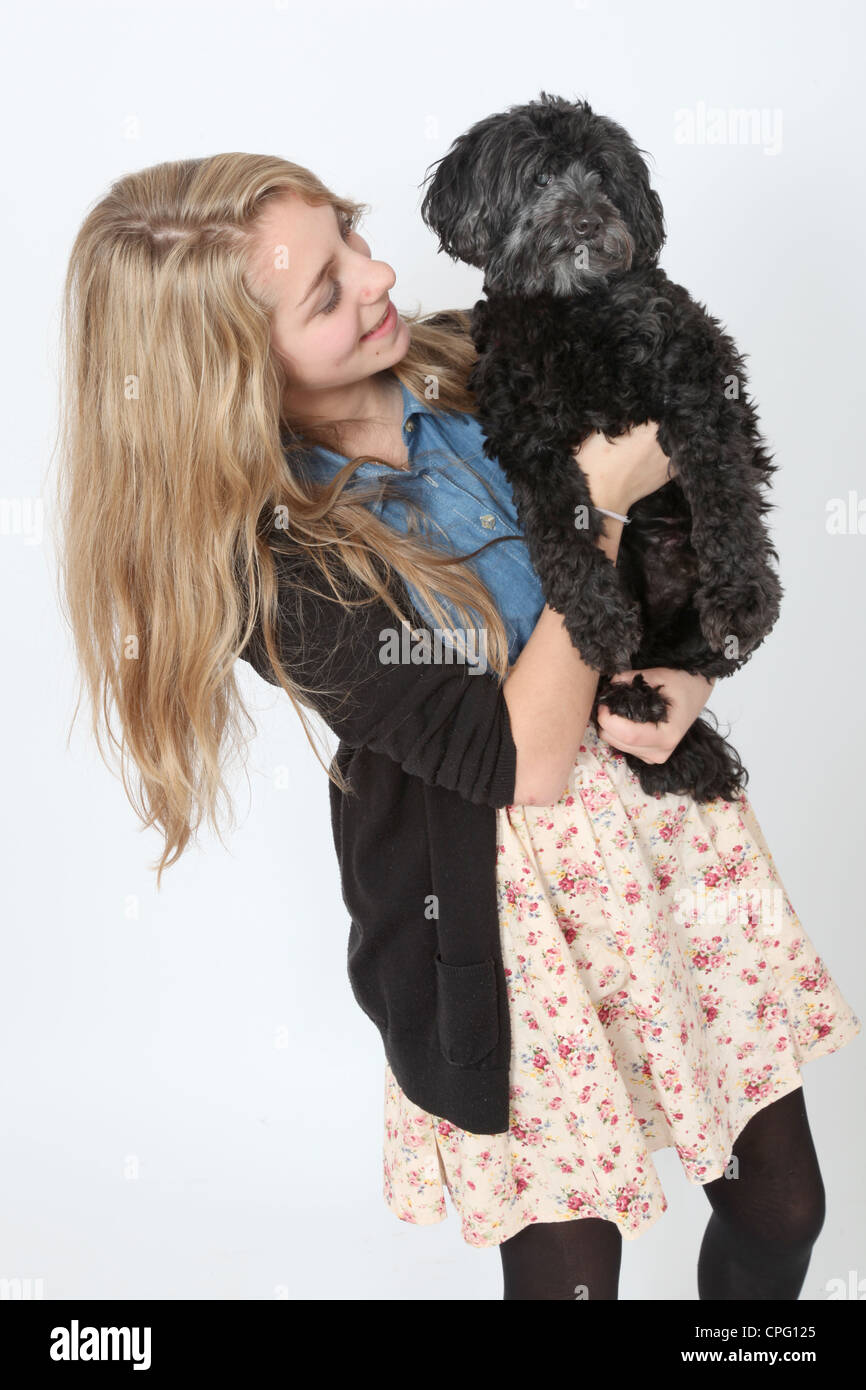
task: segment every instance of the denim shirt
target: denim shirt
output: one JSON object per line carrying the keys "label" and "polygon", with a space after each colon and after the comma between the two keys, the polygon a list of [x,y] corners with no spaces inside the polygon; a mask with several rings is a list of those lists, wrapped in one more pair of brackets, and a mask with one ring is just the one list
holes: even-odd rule
{"label": "denim shirt", "polygon": [[[466,562],[486,584],[505,622],[510,664],[514,663],[537,623],[544,606],[544,596],[519,528],[511,487],[498,462],[487,458],[483,451],[484,432],[474,416],[464,413],[438,415],[400,382],[403,398],[402,437],[408,449],[409,469],[397,470],[384,463],[365,462],[358,467],[351,482],[398,478],[402,495],[419,503],[429,520],[429,532],[422,533],[434,545],[461,554],[469,553],[498,535],[510,537]],[[313,481],[327,481],[348,461],[347,457],[317,445],[305,454]],[[401,498],[373,499],[365,505],[390,527],[408,532],[410,514]],[[432,627],[438,626],[417,591],[407,582],[408,594],[419,613]],[[452,616],[452,626],[459,628],[460,619],[451,602],[441,599],[446,613]],[[471,665],[471,648],[465,657]]]}

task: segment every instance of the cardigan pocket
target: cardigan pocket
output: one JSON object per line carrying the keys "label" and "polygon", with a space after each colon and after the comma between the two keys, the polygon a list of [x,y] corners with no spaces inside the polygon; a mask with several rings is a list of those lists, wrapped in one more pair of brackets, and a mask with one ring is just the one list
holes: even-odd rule
{"label": "cardigan pocket", "polygon": [[493,958],[489,957],[476,964],[464,965],[446,964],[437,953],[435,959],[437,974],[437,1019],[440,1050],[448,1062],[457,1066],[470,1066],[482,1060],[495,1046],[499,1037],[499,1009],[497,983]]}

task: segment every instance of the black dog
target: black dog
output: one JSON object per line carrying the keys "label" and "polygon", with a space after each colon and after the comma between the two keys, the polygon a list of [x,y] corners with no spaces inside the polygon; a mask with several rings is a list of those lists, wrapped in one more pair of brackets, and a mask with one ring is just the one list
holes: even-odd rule
{"label": "black dog", "polygon": [[[656,265],[665,237],[663,209],[638,148],[622,127],[579,103],[541,93],[540,99],[486,118],[459,137],[439,162],[422,204],[422,216],[450,257],[483,268],[485,297],[472,310],[472,334],[479,357],[470,377],[489,458],[499,460],[510,482],[523,533],[548,604],[560,614],[584,661],[602,673],[592,716],[602,699],[614,713],[639,721],[664,722],[669,701],[639,675],[630,683],[606,678],[622,670],[665,666],[722,678],[741,667],[777,620],[783,590],[769,558],[777,559],[762,516],[772,507],[763,494],[776,467],[764,447],[747,387],[743,359],[716,319]],[[594,542],[604,528],[573,452],[596,429],[611,439],[650,419],[658,422],[658,439],[676,476],[630,509],[615,567]],[[735,799],[749,777],[732,747],[704,718],[698,718],[664,764],[626,755],[645,792],[690,794],[697,800]]]}

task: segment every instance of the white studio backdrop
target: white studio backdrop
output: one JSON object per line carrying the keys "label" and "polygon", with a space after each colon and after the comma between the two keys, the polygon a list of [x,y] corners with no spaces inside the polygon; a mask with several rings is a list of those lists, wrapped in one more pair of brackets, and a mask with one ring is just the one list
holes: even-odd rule
{"label": "white studio backdrop", "polygon": [[[472,121],[546,91],[589,102],[626,126],[650,158],[669,233],[661,264],[722,320],[746,353],[763,429],[779,463],[771,522],[786,592],[780,623],[746,669],[718,687],[711,703],[750,771],[749,793],[796,911],[856,1012],[863,1015],[863,575],[862,322],[862,5],[828,0],[819,12],[803,3],[558,2],[320,3],[46,3],[6,10],[9,63],[1,97],[6,144],[3,277],[4,525],[0,545],[7,667],[2,689],[5,760],[0,1109],[0,1277],[40,1280],[44,1298],[500,1299],[499,1253],[465,1246],[453,1207],[441,1225],[421,1229],[398,1221],[382,1201],[383,1055],[379,1036],[354,1003],[344,965],[348,928],[331,837],[326,779],[286,698],[238,662],[238,677],[258,726],[245,776],[234,775],[238,828],[225,847],[207,833],[156,886],[149,865],[160,851],[91,745],[86,706],[66,744],[77,687],[71,645],[56,604],[51,517],[60,291],[72,240],[87,210],[118,175],[164,160],[234,150],[275,153],[312,168],[332,189],[373,205],[361,228],[375,255],[395,267],[397,308],[468,306],[480,295],[481,273],[440,256],[418,213],[425,170]],[[861,1040],[803,1070],[806,1100],[828,1194],[828,1213],[801,1297],[825,1299],[830,1279],[847,1279],[863,1240],[863,1057]],[[669,1149],[654,1155],[670,1207],[651,1231],[624,1245],[621,1298],[697,1299],[695,1261],[710,1206]],[[748,110],[758,119],[722,141],[708,135],[719,114]],[[827,529],[834,498],[843,501],[847,524]]]}

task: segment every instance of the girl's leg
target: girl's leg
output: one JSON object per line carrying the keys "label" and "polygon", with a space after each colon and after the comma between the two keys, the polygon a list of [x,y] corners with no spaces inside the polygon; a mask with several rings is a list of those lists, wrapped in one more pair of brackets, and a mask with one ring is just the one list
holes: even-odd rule
{"label": "girl's leg", "polygon": [[733,1153],[739,1161],[737,1177],[720,1177],[703,1187],[713,1209],[702,1243],[697,1269],[699,1300],[797,1300],[805,1279],[813,1247],[825,1218],[825,1192],[800,1086],[754,1114],[734,1143]]}
{"label": "girl's leg", "polygon": [[537,1223],[527,1226],[499,1246],[503,1270],[505,1300],[617,1300],[622,1237],[615,1223],[599,1218],[576,1218],[552,1223]]}

